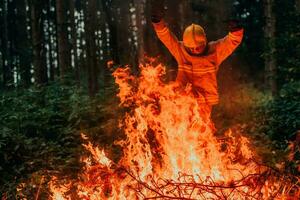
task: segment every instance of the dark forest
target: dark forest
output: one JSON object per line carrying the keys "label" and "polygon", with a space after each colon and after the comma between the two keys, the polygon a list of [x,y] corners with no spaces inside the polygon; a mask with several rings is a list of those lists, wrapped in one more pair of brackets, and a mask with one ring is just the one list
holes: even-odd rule
{"label": "dark forest", "polygon": [[[137,112],[137,107],[147,104],[156,105],[160,98],[151,94],[144,104],[138,104],[138,100],[124,104],[120,95],[121,87],[118,81],[122,77],[136,87],[144,79],[134,78],[143,76],[143,66],[156,66],[161,63],[165,68],[165,72],[160,81],[166,85],[172,84],[176,79],[178,68],[176,60],[157,36],[152,23],[153,1],[147,0],[0,0],[0,200],[22,199],[113,199],[114,187],[109,185],[115,176],[119,180],[133,177],[131,188],[137,197],[128,196],[124,199],[267,199],[256,193],[240,198],[241,192],[232,196],[223,188],[213,192],[207,187],[203,188],[198,185],[210,183],[217,187],[222,183],[191,181],[203,196],[192,198],[194,194],[186,195],[188,189],[183,189],[171,181],[160,187],[159,183],[148,182],[133,173],[138,161],[131,160],[131,166],[123,163],[127,154],[126,148],[116,142],[128,138],[124,125],[120,127],[120,121],[124,121],[124,117]],[[268,199],[297,199],[300,195],[300,8],[300,0],[165,0],[163,5],[165,12],[163,17],[170,30],[181,40],[186,27],[193,23],[203,26],[208,41],[215,41],[228,35],[228,23],[234,19],[244,30],[244,37],[239,47],[220,65],[217,78],[220,101],[218,105],[213,106],[211,117],[215,127],[214,137],[220,144],[220,152],[229,152],[227,130],[234,132],[240,143],[243,137],[248,138],[251,149],[255,152],[255,158],[266,170],[257,178],[227,183],[233,190],[238,191],[239,184],[257,184],[255,192],[263,177],[275,177],[282,182],[286,181],[292,185],[289,189],[281,187],[276,194]],[[87,139],[93,146],[99,146],[113,163],[117,163],[107,171],[104,166],[90,169],[83,165],[81,157],[90,155],[86,150]],[[149,145],[153,156],[162,160],[167,151],[159,144],[154,127],[147,129],[145,139],[140,139],[143,147]],[[54,197],[53,182],[62,185],[69,183],[69,191],[65,191],[65,198]],[[96,196],[83,197],[78,188],[82,182],[93,186]],[[93,172],[92,181],[84,182],[83,171]],[[183,184],[189,183],[184,175],[176,180]],[[250,164],[239,157],[234,163]],[[153,108],[158,112],[162,112],[163,104]],[[288,198],[277,196],[284,191]],[[208,189],[213,197],[204,196]],[[234,154],[239,154],[237,149]]]}

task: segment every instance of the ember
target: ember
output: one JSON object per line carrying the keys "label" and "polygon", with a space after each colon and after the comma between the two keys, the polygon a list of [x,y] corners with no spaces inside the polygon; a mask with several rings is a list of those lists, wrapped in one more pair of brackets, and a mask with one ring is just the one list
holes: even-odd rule
{"label": "ember", "polygon": [[122,106],[131,108],[131,112],[128,112],[120,126],[125,131],[127,139],[117,142],[123,149],[124,155],[118,163],[114,163],[106,157],[104,150],[98,148],[89,143],[83,146],[92,154],[91,158],[82,158],[86,168],[80,175],[80,181],[70,184],[53,185],[54,182],[59,183],[59,181],[53,180],[50,185],[53,194],[51,199],[73,199],[66,192],[66,188],[75,187],[76,193],[79,199],[210,199],[291,199],[299,197],[298,181],[271,168],[258,163],[254,157],[254,153],[249,146],[249,140],[241,134],[228,130],[224,139],[220,140],[215,136],[212,122],[206,120],[201,117],[201,108],[192,94],[189,86],[182,90],[174,83],[166,84],[161,80],[166,69],[161,65],[155,66],[147,65],[141,67],[141,77],[135,77],[130,74],[129,68],[119,68],[113,74],[120,89],[119,96]]}

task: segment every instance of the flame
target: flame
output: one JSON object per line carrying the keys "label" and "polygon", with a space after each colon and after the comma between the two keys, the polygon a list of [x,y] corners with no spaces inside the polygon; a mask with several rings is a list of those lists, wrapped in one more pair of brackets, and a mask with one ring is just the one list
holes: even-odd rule
{"label": "flame", "polygon": [[92,155],[94,160],[98,162],[98,164],[103,165],[101,166],[111,167],[112,163],[106,156],[104,150],[100,150],[97,146],[95,149],[90,141],[88,144],[89,145],[84,145],[83,143],[83,145]]}
{"label": "flame", "polygon": [[72,198],[67,197],[66,198],[64,194],[68,191],[68,187],[63,186],[59,185],[57,185],[55,184],[58,178],[56,177],[52,177],[52,180],[49,182],[49,186],[50,190],[52,193],[53,194],[52,197],[53,200],[69,200]]}
{"label": "flame", "polygon": [[[117,164],[107,158],[104,150],[94,146],[90,143],[82,145],[91,153],[91,156],[82,158],[86,168],[80,175],[80,181],[76,182],[75,186],[77,194],[80,199],[155,199],[271,199],[289,199],[286,194],[290,194],[294,186],[288,185],[283,187],[280,179],[266,167],[259,165],[254,160],[254,153],[250,148],[250,141],[245,137],[228,129],[223,139],[217,138],[214,134],[214,128],[212,122],[206,118],[203,112],[203,105],[199,104],[192,94],[190,85],[182,89],[175,83],[166,84],[162,81],[165,71],[164,65],[153,66],[148,65],[140,67],[142,74],[138,77],[132,76],[128,67],[117,69],[113,74],[120,89],[118,96],[121,102],[119,106],[130,107],[131,111],[126,114],[120,126],[125,131],[126,139],[117,142],[123,149],[123,157]],[[50,188],[53,194],[52,199],[70,199],[64,196],[65,192],[64,187],[55,187],[50,183]]]}

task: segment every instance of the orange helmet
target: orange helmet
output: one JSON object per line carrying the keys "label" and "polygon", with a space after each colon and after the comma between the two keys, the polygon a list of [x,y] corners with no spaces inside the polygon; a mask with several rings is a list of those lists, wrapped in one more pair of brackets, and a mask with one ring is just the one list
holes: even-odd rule
{"label": "orange helmet", "polygon": [[193,48],[193,47],[206,46],[207,41],[205,32],[203,28],[199,25],[195,24],[192,24],[186,28],[183,35],[183,42],[184,46],[188,47]]}

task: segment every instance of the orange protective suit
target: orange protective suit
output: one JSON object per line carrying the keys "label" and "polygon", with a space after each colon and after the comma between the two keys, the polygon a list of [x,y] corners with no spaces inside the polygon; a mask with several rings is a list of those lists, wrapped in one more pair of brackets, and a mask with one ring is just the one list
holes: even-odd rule
{"label": "orange protective suit", "polygon": [[200,104],[204,104],[208,106],[205,110],[210,114],[212,105],[218,104],[219,100],[216,75],[220,64],[238,47],[242,40],[243,36],[243,29],[229,34],[225,37],[216,41],[209,42],[206,49],[205,53],[198,56],[193,56],[188,53],[185,48],[182,41],[179,41],[176,36],[172,33],[166,25],[163,20],[157,23],[153,23],[155,30],[159,38],[164,44],[175,58],[178,64],[178,72],[176,80],[180,85],[185,86],[188,84],[192,85],[194,95],[198,100]]}

